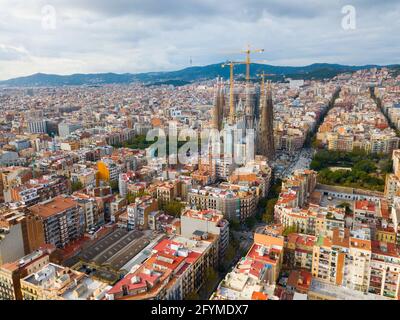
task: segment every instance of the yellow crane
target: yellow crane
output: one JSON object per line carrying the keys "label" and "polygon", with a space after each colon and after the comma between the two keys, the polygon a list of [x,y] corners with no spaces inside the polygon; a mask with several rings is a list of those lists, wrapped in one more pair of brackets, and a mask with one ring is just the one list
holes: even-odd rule
{"label": "yellow crane", "polygon": [[246,61],[245,59],[246,67],[246,81],[249,82],[250,80],[250,69],[251,59],[250,55],[253,53],[263,53],[264,51],[264,49],[250,49],[250,45],[248,45],[246,50],[240,52],[246,54]]}
{"label": "yellow crane", "polygon": [[229,107],[230,105],[229,112],[230,112],[229,117],[229,124],[232,125],[234,124],[235,113],[234,98],[234,66],[238,64],[243,64],[243,62],[240,62],[228,61],[223,64],[222,63],[222,67],[230,66],[230,94]]}

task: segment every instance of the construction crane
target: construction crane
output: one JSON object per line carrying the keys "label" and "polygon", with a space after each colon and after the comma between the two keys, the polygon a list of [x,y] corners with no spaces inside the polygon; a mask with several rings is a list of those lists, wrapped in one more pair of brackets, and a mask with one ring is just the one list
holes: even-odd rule
{"label": "construction crane", "polygon": [[234,96],[234,66],[238,64],[242,64],[245,62],[241,62],[227,61],[226,63],[222,64],[222,67],[230,66],[230,98],[229,102],[230,104],[229,113],[230,111],[229,118],[229,124],[233,126],[235,115]]}
{"label": "construction crane", "polygon": [[251,60],[250,55],[253,53],[263,53],[264,51],[264,49],[250,49],[250,45],[248,45],[247,49],[240,52],[246,54],[246,61],[245,59],[246,67],[246,81],[249,82],[250,80],[250,68]]}

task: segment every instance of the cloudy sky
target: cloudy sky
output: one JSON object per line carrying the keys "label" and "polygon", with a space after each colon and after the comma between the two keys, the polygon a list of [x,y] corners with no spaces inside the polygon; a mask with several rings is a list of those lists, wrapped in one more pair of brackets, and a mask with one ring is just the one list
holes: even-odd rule
{"label": "cloudy sky", "polygon": [[[264,48],[266,53],[254,55],[254,59],[275,65],[303,65],[319,62],[350,64],[385,64],[400,63],[400,0],[394,0],[228,0],[42,0],[0,0],[0,80],[39,72],[63,74],[98,72],[139,72],[173,70],[189,66],[191,57],[194,66],[220,62],[229,59],[241,59],[239,52],[249,44],[254,48]],[[346,4],[355,7],[355,29],[351,28],[353,20],[346,19],[350,12],[341,12]]]}

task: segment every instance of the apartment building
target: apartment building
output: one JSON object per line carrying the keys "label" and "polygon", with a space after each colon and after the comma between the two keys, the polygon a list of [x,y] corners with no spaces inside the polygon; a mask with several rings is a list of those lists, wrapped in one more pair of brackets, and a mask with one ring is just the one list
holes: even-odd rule
{"label": "apartment building", "polygon": [[143,196],[135,199],[135,202],[127,206],[128,224],[128,230],[141,229],[149,229],[149,216],[152,212],[156,212],[158,209],[158,201],[150,196]]}
{"label": "apartment building", "polygon": [[381,153],[391,155],[393,151],[399,148],[399,139],[393,131],[390,135],[389,133],[384,134],[378,133],[373,133],[370,138],[370,139],[371,140],[366,143],[365,150],[370,153],[377,153],[377,154]]}
{"label": "apartment building", "polygon": [[366,292],[368,291],[370,279],[371,249],[371,238],[370,229],[366,228],[355,230],[350,231],[349,250],[346,260],[346,264],[344,274],[343,285],[351,289]]}
{"label": "apartment building", "polygon": [[47,121],[44,119],[33,119],[28,121],[28,132],[31,133],[46,133],[47,129]]}
{"label": "apartment building", "polygon": [[283,234],[283,226],[279,224],[268,226],[254,233],[254,242],[247,254],[248,257],[265,265],[267,270],[264,279],[267,283],[274,284],[277,282],[283,261],[284,239]]}
{"label": "apartment building", "polygon": [[153,254],[141,265],[134,271],[128,274],[113,287],[107,294],[107,299],[112,300],[180,300],[185,298],[190,294],[195,293],[205,284],[208,268],[216,268],[218,261],[218,245],[216,236],[204,234],[197,239],[189,239],[179,236],[169,239],[164,239],[153,248]]}
{"label": "apartment building", "polygon": [[92,229],[105,223],[104,215],[104,211],[94,197],[83,193],[75,193],[72,195],[72,199],[77,202],[83,211],[84,219],[84,228],[85,232],[89,232],[91,228]]}
{"label": "apartment building", "polygon": [[119,174],[118,183],[119,192],[121,196],[122,197],[126,197],[128,193],[128,185],[135,182],[137,178],[136,174],[132,171],[130,171],[126,173],[121,173]]}
{"label": "apartment building", "polygon": [[82,125],[78,123],[71,123],[63,122],[58,124],[58,130],[60,137],[66,137],[73,133],[75,131],[83,127],[82,126]]}
{"label": "apartment building", "polygon": [[400,188],[400,150],[394,150],[392,155],[393,167],[393,174],[386,174],[385,188],[384,192],[385,196],[389,201],[393,201],[394,197],[399,194]]}
{"label": "apartment building", "polygon": [[23,278],[39,270],[50,262],[50,257],[56,248],[50,245],[46,245],[28,255],[22,257],[16,261],[4,264],[0,268],[0,300],[22,300],[22,295],[20,281]]}
{"label": "apartment building", "polygon": [[338,285],[342,285],[344,280],[344,270],[346,261],[345,260],[346,256],[349,251],[349,229],[342,235],[337,228],[331,238],[322,235],[318,237],[313,249],[312,274],[313,277],[322,281]]}
{"label": "apartment building", "polygon": [[0,169],[0,197],[4,197],[3,192],[15,186],[22,185],[32,179],[32,171],[30,168],[22,167],[5,167]]}
{"label": "apartment building", "polygon": [[221,261],[224,256],[229,243],[229,223],[219,211],[213,210],[201,210],[185,209],[181,215],[181,236],[191,239],[200,231],[206,233],[210,233],[218,237],[219,249],[219,260]]}
{"label": "apartment building", "polygon": [[372,250],[370,268],[370,279],[368,292],[371,293],[395,299],[399,299],[400,295],[399,291],[400,287],[400,256],[398,247],[392,243],[377,241],[372,241],[371,244],[371,252]]}
{"label": "apartment building", "polygon": [[269,284],[265,282],[268,271],[268,266],[263,264],[248,257],[241,259],[232,271],[228,273],[218,286],[217,290],[212,295],[210,299],[215,300],[278,300],[278,298],[274,296],[275,284]]}
{"label": "apartment building", "polygon": [[320,236],[314,244],[313,252],[312,275],[314,280],[334,286],[342,287],[353,292],[359,292],[368,293],[383,297],[394,299],[398,299],[399,295],[400,282],[400,256],[396,244],[373,240],[369,240],[370,236],[369,229],[361,229],[353,231],[346,230],[345,234],[342,237],[336,229],[332,238]]}
{"label": "apartment building", "polygon": [[307,295],[308,300],[369,300],[367,301],[376,300],[389,300],[389,298],[383,296],[370,293],[366,293],[351,289],[346,287],[340,286],[325,282],[315,278],[312,278],[310,286]]}
{"label": "apartment building", "polygon": [[32,215],[28,213],[25,217],[23,224],[22,223],[25,248],[25,254],[30,253],[36,250],[45,245],[45,236],[42,221],[40,216]]}
{"label": "apartment building", "polygon": [[188,193],[188,202],[191,208],[195,208],[199,210],[206,210],[211,209],[220,211],[226,219],[230,220],[234,219],[239,220],[240,218],[240,201],[233,191],[227,191],[217,188],[203,187],[205,188],[193,189]]}
{"label": "apartment building", "polygon": [[393,224],[393,230],[396,235],[396,244],[400,244],[400,197],[395,197],[393,200],[393,202],[391,210],[391,214],[390,216],[392,220]]}
{"label": "apartment building", "polygon": [[71,173],[71,179],[72,183],[75,183],[80,182],[83,188],[90,187],[95,187],[96,185],[96,171],[95,169],[84,166],[75,166],[72,172]]}
{"label": "apartment building", "polygon": [[247,218],[252,216],[255,214],[257,205],[259,198],[259,193],[257,193],[258,188],[249,188],[243,187],[241,188],[237,186],[229,184],[222,184],[218,187],[214,187],[192,188],[188,195],[188,202],[190,207],[200,210],[206,210],[211,209],[220,211],[227,220],[234,220],[243,221]]}
{"label": "apartment building", "polygon": [[347,152],[352,152],[354,147],[354,136],[349,134],[329,133],[327,136],[327,144],[328,150]]}
{"label": "apartment building", "polygon": [[160,205],[164,205],[181,197],[181,185],[182,183],[178,180],[174,180],[172,181],[164,182],[156,186],[156,196],[158,201]]}
{"label": "apartment building", "polygon": [[105,283],[92,278],[83,273],[52,263],[48,263],[39,270],[21,279],[21,290],[23,300],[100,300],[104,299],[106,293],[111,287]]}
{"label": "apartment building", "polygon": [[98,181],[110,182],[111,181],[118,181],[119,175],[121,173],[121,169],[119,165],[115,163],[112,159],[108,158],[102,158],[101,160],[97,162],[97,177]]}
{"label": "apartment building", "polygon": [[24,213],[17,211],[7,211],[1,213],[0,218],[0,266],[6,263],[12,262],[25,255],[24,227]]}
{"label": "apartment building", "polygon": [[287,240],[285,243],[285,255],[287,263],[294,268],[305,269],[311,271],[312,267],[313,255],[313,250],[317,237],[310,235],[296,233],[292,233],[287,236]]}
{"label": "apartment building", "polygon": [[291,207],[302,207],[315,188],[316,184],[317,172],[310,170],[297,170],[293,175],[293,176],[287,179],[282,183],[282,187],[281,194],[295,195],[296,199],[293,206],[290,202]]}
{"label": "apartment building", "polygon": [[369,269],[371,258],[371,243],[367,229],[352,231],[346,229],[344,234],[340,234],[338,228],[333,234],[332,238],[320,236],[314,246],[313,254],[312,275],[320,280],[337,285],[342,285],[354,290],[366,292],[368,288],[369,276]]}
{"label": "apartment building", "polygon": [[228,178],[229,183],[235,185],[250,187],[257,187],[260,191],[256,193],[258,193],[260,198],[264,198],[268,195],[272,174],[272,169],[268,166],[267,162],[264,157],[260,156],[256,156],[255,160],[246,164],[244,167],[237,168]]}
{"label": "apartment building", "polygon": [[63,196],[59,196],[33,206],[28,209],[31,215],[38,217],[40,219],[46,243],[54,245],[59,248],[63,248],[73,240],[77,239],[82,236],[85,229],[84,214],[83,208],[79,204],[79,203],[70,197]]}
{"label": "apartment building", "polygon": [[18,202],[26,206],[30,206],[57,196],[64,194],[69,194],[71,190],[71,183],[69,179],[64,176],[52,175],[46,175],[42,177],[37,179],[31,179],[27,182],[21,185],[11,187],[5,190],[4,189],[5,201],[8,202]]}
{"label": "apartment building", "polygon": [[215,174],[217,178],[226,180],[232,173],[234,170],[236,166],[232,159],[231,159],[223,157],[221,158],[215,159]]}

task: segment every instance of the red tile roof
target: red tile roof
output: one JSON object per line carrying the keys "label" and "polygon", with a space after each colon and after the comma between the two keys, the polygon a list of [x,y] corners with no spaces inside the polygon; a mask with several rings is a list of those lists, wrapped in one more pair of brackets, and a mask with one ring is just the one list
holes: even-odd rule
{"label": "red tile roof", "polygon": [[356,210],[363,210],[375,213],[375,203],[367,200],[358,200],[355,202],[355,206]]}

